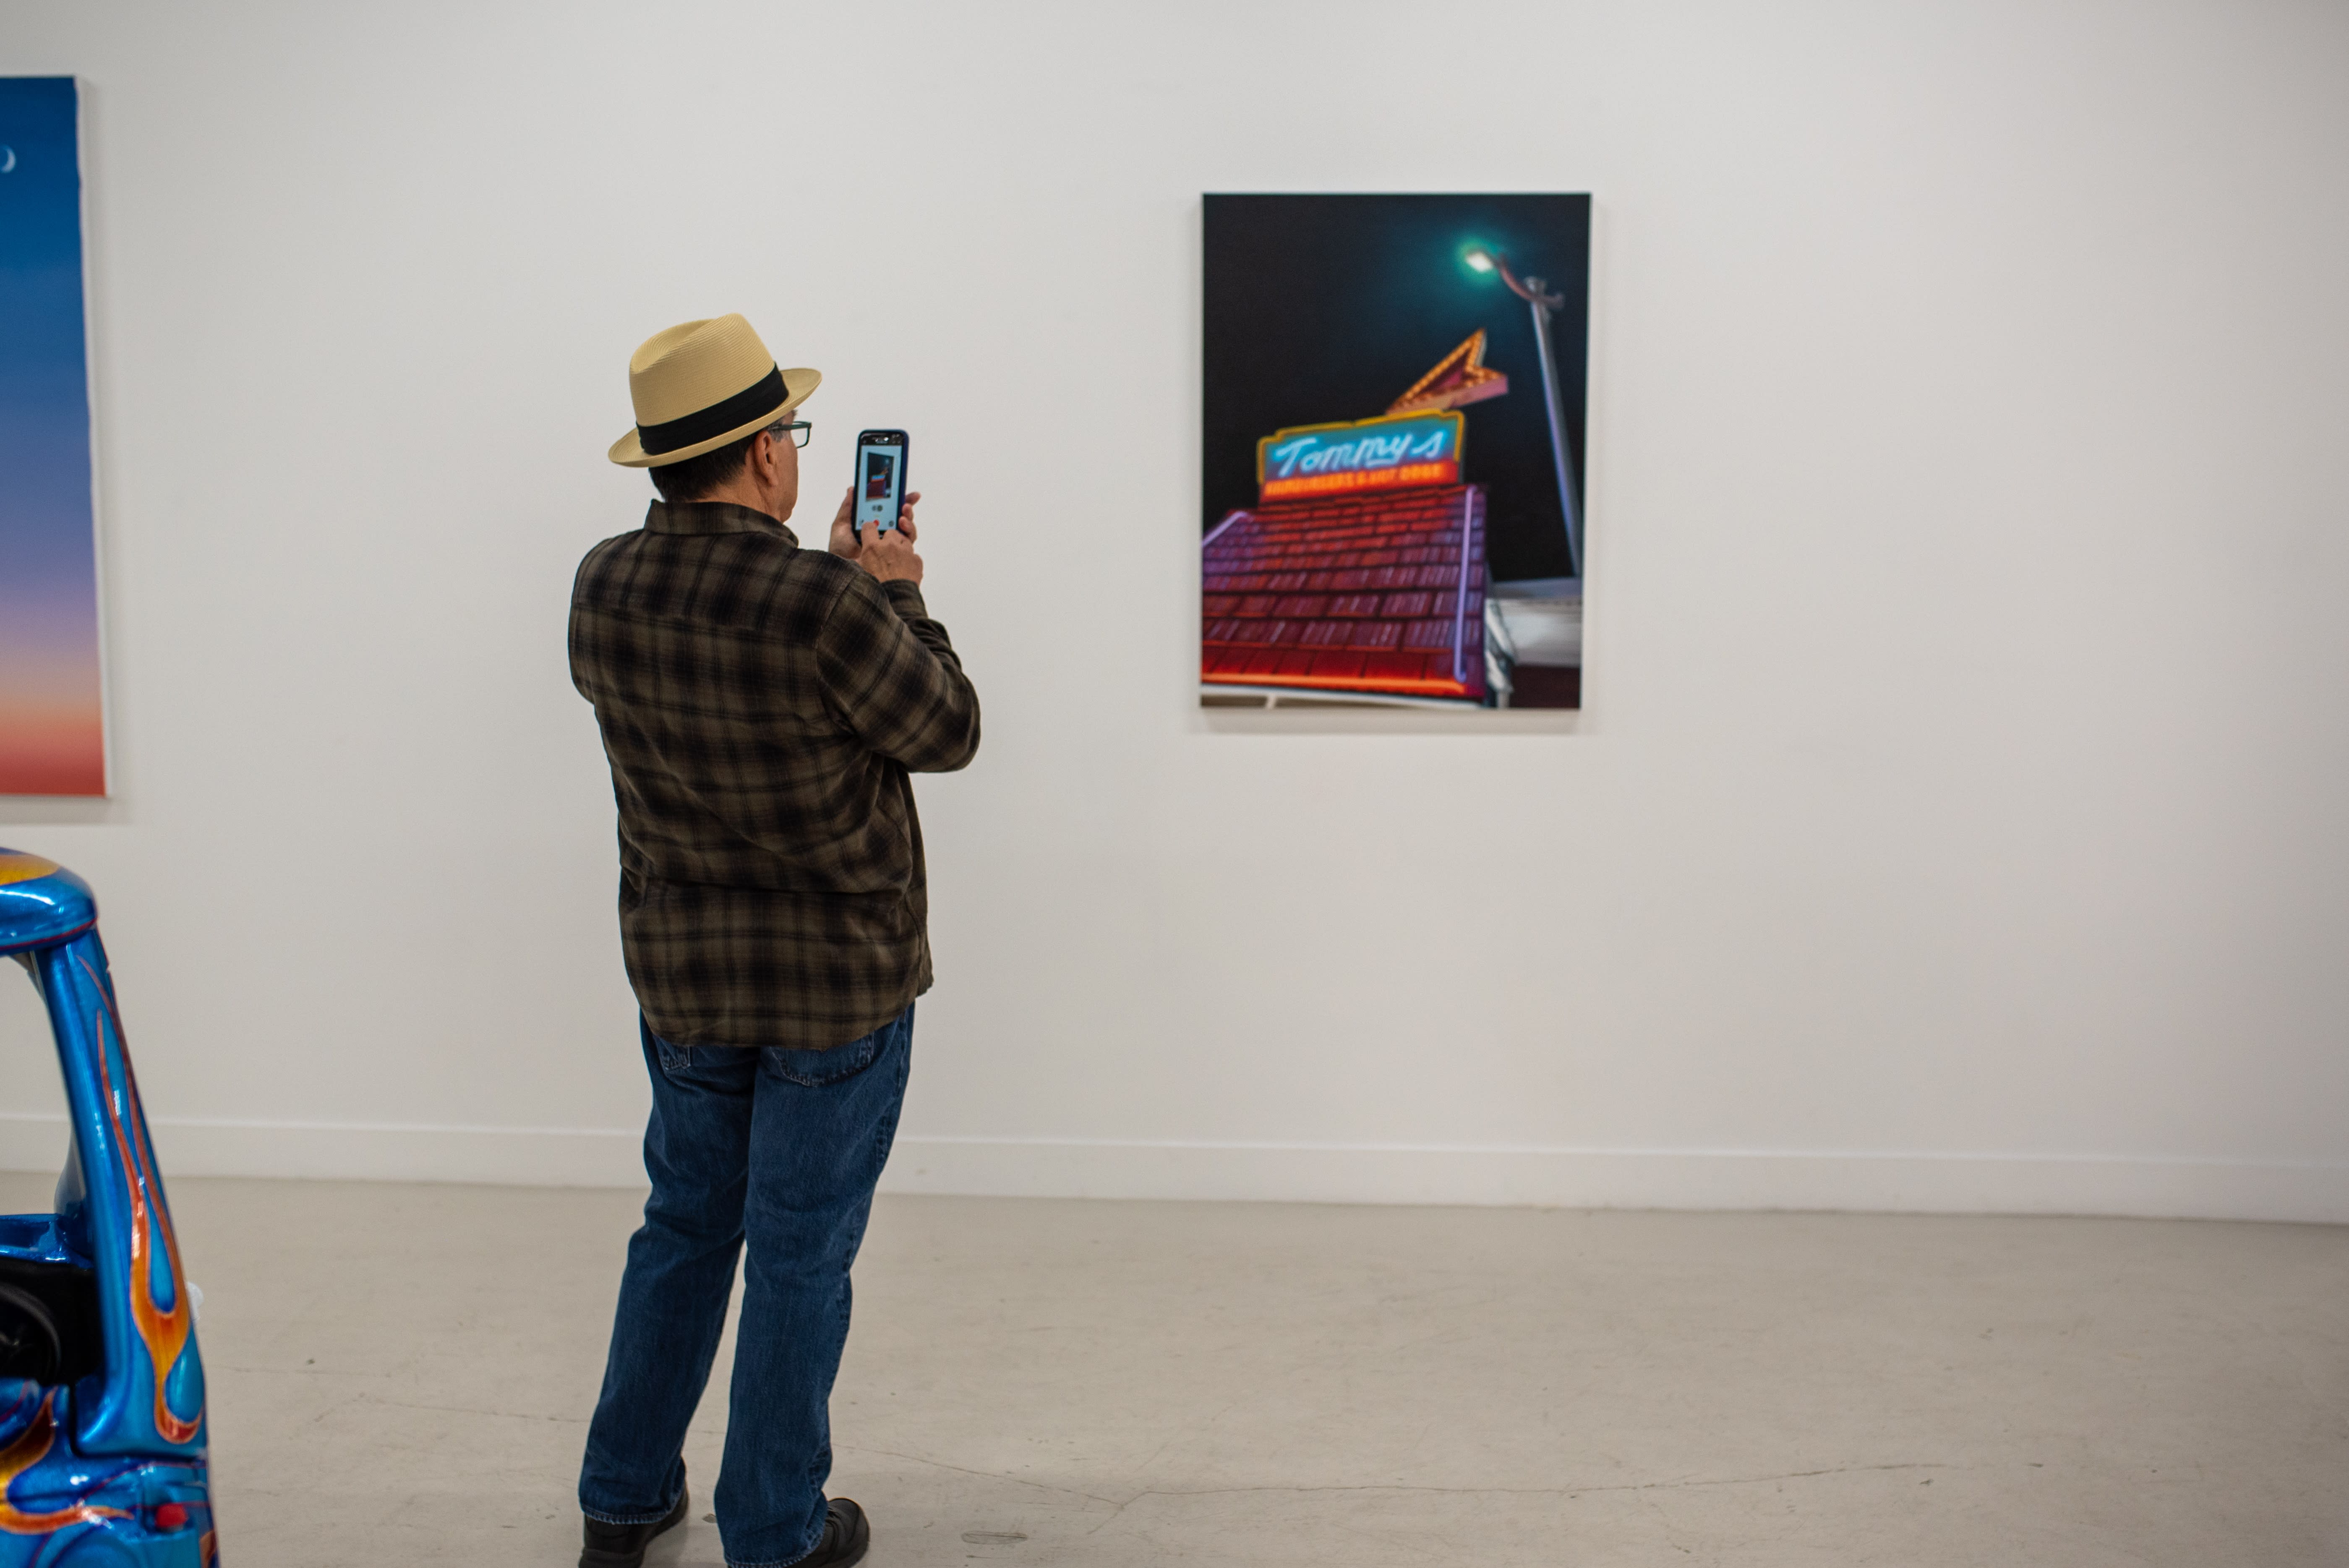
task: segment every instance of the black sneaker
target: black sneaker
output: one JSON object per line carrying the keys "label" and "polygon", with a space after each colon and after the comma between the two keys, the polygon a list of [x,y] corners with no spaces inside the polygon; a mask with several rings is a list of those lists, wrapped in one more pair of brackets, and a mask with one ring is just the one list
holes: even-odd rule
{"label": "black sneaker", "polygon": [[848,1568],[864,1559],[870,1543],[869,1524],[863,1510],[854,1501],[843,1499],[828,1500],[825,1527],[815,1548],[793,1563],[789,1568]]}
{"label": "black sneaker", "polygon": [[641,1568],[647,1546],[657,1536],[683,1522],[688,1510],[688,1493],[682,1490],[677,1504],[662,1520],[623,1526],[585,1517],[585,1546],[579,1561],[579,1568]]}

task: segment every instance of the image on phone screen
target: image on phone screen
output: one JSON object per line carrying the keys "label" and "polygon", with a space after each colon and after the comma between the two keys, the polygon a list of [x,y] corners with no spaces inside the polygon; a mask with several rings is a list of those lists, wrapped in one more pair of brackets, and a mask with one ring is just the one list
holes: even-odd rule
{"label": "image on phone screen", "polygon": [[859,530],[885,530],[896,527],[903,497],[903,447],[868,443],[860,447],[855,521]]}

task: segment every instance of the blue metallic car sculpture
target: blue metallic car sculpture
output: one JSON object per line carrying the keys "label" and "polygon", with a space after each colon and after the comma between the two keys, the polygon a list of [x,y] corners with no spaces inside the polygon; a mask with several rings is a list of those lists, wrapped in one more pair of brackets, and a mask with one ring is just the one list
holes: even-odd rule
{"label": "blue metallic car sculpture", "polygon": [[0,848],[0,956],[14,957],[30,972],[47,1005],[67,1088],[71,1141],[52,1212],[0,1216],[0,1568],[208,1568],[218,1561],[206,1464],[203,1375],[194,1333],[191,1298],[127,1050],[89,887],[53,861]]}

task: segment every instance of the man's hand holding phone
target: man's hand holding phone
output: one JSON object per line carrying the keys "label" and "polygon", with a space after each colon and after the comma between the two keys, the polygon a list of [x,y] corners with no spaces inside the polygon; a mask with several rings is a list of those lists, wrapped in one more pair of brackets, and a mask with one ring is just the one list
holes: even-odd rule
{"label": "man's hand holding phone", "polygon": [[856,562],[877,581],[904,580],[920,583],[924,564],[914,548],[917,536],[914,511],[921,492],[906,494],[895,529],[874,531],[870,538],[859,539],[854,524],[855,486],[849,487],[831,529],[831,552]]}

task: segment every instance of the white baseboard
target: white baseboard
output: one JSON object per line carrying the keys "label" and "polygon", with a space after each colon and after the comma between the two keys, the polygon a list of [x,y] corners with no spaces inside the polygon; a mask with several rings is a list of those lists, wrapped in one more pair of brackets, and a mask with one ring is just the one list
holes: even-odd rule
{"label": "white baseboard", "polygon": [[1155,1143],[937,1138],[901,1138],[884,1190],[931,1193],[1683,1210],[1759,1210],[2082,1215],[2349,1222],[2349,1163],[2302,1163],[2168,1159],[1782,1150]]}
{"label": "white baseboard", "polygon": [[[2270,1162],[2197,1159],[1875,1152],[1336,1145],[968,1138],[901,1135],[882,1191],[924,1194],[1696,1210],[1774,1210],[2177,1217],[2349,1223],[2349,1162]],[[644,1184],[637,1130],[348,1125],[160,1120],[153,1130],[166,1174],[624,1187]],[[55,1171],[65,1149],[61,1117],[0,1116],[0,1171]]]}

